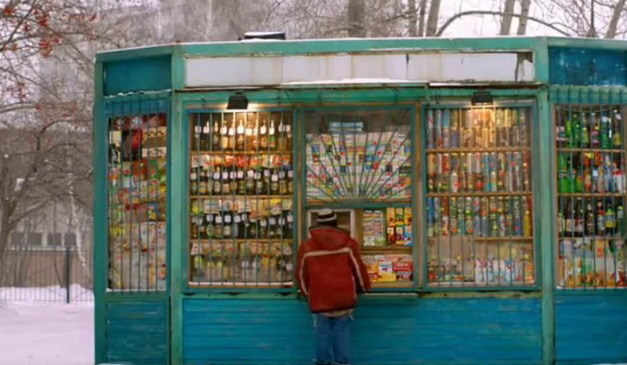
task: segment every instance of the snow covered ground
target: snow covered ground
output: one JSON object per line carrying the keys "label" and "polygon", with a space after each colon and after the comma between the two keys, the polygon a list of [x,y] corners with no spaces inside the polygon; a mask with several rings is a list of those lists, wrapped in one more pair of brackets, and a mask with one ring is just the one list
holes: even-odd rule
{"label": "snow covered ground", "polygon": [[[94,365],[94,357],[93,303],[76,303],[66,304],[62,302],[12,301],[2,301],[2,290],[0,293],[0,365]],[[28,298],[30,293],[25,293],[23,297]]]}

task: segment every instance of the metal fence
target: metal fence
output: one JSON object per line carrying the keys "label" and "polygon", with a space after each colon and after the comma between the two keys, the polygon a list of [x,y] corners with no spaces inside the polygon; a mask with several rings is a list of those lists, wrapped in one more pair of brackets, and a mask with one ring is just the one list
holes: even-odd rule
{"label": "metal fence", "polygon": [[79,250],[73,247],[46,249],[25,246],[23,247],[13,247],[7,250],[0,265],[0,301],[30,301],[73,302],[93,302],[92,253],[90,248]]}

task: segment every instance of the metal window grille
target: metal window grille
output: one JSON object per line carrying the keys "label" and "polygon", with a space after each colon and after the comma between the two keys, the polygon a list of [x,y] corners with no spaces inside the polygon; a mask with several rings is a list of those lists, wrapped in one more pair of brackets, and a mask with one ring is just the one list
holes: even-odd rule
{"label": "metal window grille", "polygon": [[570,90],[563,90],[554,95],[560,103],[555,105],[553,114],[555,131],[555,160],[557,188],[556,202],[557,286],[563,289],[613,289],[627,286],[625,275],[627,268],[627,249],[625,245],[625,146],[624,99],[621,105],[621,96],[608,91],[603,97],[593,97],[590,92],[574,92]]}
{"label": "metal window grille", "polygon": [[294,193],[293,159],[292,146],[293,141],[291,112],[246,112],[190,113],[190,173],[189,177],[190,199],[190,266],[189,279],[190,285],[198,287],[291,287],[293,280],[293,244],[294,220],[292,205]]}
{"label": "metal window grille", "polygon": [[412,249],[414,238],[412,231],[411,182],[412,172],[412,115],[407,109],[367,110],[335,111],[316,110],[305,112],[305,140],[306,196],[309,212],[309,224],[315,224],[316,207],[335,206],[338,217],[338,225],[350,231],[352,236],[361,244],[361,252],[371,280],[376,287],[412,287],[414,271]]}
{"label": "metal window grille", "polygon": [[473,108],[437,106],[426,109],[425,133],[426,153],[426,170],[427,284],[432,287],[510,287],[529,286],[535,283],[532,213],[531,158],[531,108],[494,106]]}
{"label": "metal window grille", "polygon": [[109,260],[109,289],[115,291],[159,291],[166,289],[166,243],[167,141],[167,114],[154,110],[164,110],[164,102],[156,100],[136,100],[138,101],[113,103],[108,106],[109,139],[108,184]]}

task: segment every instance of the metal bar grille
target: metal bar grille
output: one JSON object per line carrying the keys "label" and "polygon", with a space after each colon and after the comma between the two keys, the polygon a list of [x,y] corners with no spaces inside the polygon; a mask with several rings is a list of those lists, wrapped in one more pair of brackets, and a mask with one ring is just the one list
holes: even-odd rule
{"label": "metal bar grille", "polygon": [[108,210],[109,232],[109,289],[115,291],[161,291],[166,289],[166,206],[167,182],[167,115],[157,110],[163,110],[164,102],[160,100],[136,100],[109,104],[107,110],[109,115]]}
{"label": "metal bar grille", "polygon": [[555,149],[557,188],[556,234],[557,238],[557,287],[564,289],[613,289],[627,286],[625,275],[627,267],[625,240],[625,149],[622,95],[611,91],[602,95],[596,90],[593,94],[590,89],[558,90],[555,99],[566,101],[554,107]]}
{"label": "metal bar grille", "polygon": [[292,205],[294,191],[293,186],[292,127],[291,112],[238,112],[208,113],[190,114],[190,243],[190,266],[189,281],[192,286],[285,287],[291,286],[293,278],[293,238],[294,223]]}
{"label": "metal bar grille", "polygon": [[411,198],[412,151],[411,116],[408,110],[374,110],[328,111],[305,111],[305,158],[306,204],[310,209],[308,223],[313,226],[317,215],[315,209],[324,206],[333,206],[338,216],[338,225],[350,231],[351,235],[362,245],[361,252],[371,280],[376,287],[411,287],[413,280],[413,265],[412,248],[413,244]]}
{"label": "metal bar grille", "polygon": [[426,109],[426,168],[427,196],[426,200],[427,252],[427,284],[433,287],[507,287],[530,286],[535,284],[532,214],[531,160],[530,135],[531,107],[491,107],[476,108],[456,107],[435,107]]}

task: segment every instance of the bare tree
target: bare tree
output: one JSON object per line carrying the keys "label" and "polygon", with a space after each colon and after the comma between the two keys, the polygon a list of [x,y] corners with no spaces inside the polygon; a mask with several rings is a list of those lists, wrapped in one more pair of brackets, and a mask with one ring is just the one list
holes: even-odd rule
{"label": "bare tree", "polygon": [[426,36],[436,36],[438,28],[438,24],[440,9],[440,0],[432,0],[429,9],[429,14],[427,19]]}
{"label": "bare tree", "polygon": [[527,24],[529,13],[530,8],[531,4],[531,0],[520,0],[521,6],[521,13],[519,19],[519,24],[517,32],[517,35],[522,35],[526,34]]}
{"label": "bare tree", "polygon": [[625,10],[626,0],[618,0],[614,6],[614,7],[605,37],[606,38],[611,39],[616,38],[618,25],[622,15]]}
{"label": "bare tree", "polygon": [[505,2],[503,10],[503,14],[500,25],[500,29],[499,34],[502,35],[509,35],[511,27],[513,16],[515,1],[517,0],[505,0]]}

